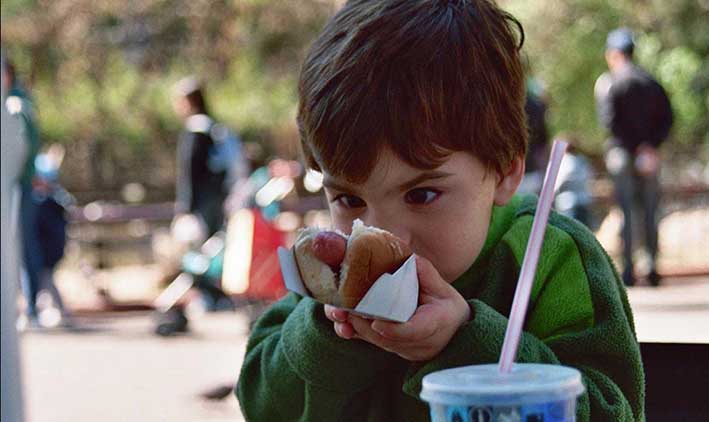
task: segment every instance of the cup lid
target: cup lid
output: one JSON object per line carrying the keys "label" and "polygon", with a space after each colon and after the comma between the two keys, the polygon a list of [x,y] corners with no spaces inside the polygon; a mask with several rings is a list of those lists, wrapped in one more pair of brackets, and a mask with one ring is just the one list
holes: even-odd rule
{"label": "cup lid", "polygon": [[423,378],[421,398],[429,402],[442,403],[453,405],[469,405],[476,404],[505,405],[539,403],[572,399],[583,393],[584,389],[579,370],[565,366],[544,364],[514,364],[509,374],[499,374],[497,364],[489,364],[453,368],[439,371],[429,374]]}

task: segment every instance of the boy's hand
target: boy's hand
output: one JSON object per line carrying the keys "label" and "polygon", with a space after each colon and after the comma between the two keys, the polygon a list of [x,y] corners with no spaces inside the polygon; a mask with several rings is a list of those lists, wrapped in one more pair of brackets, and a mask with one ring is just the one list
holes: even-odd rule
{"label": "boy's hand", "polygon": [[461,325],[471,318],[470,308],[465,300],[451,285],[441,278],[438,272],[426,258],[416,256],[417,271],[420,285],[419,305],[411,319],[405,323],[399,323],[380,320],[372,320],[350,314],[346,311],[329,305],[325,305],[325,315],[333,322],[337,335],[346,339],[358,338],[369,342],[383,349],[396,354],[410,361],[420,361],[432,359],[445,347]]}

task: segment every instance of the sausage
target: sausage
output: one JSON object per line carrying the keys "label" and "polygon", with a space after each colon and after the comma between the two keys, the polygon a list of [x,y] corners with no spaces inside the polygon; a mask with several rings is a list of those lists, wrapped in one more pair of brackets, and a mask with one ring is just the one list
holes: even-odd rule
{"label": "sausage", "polygon": [[317,234],[313,241],[312,247],[312,251],[316,258],[331,267],[334,272],[338,273],[342,262],[344,259],[347,246],[347,239],[340,234],[330,231],[324,231]]}

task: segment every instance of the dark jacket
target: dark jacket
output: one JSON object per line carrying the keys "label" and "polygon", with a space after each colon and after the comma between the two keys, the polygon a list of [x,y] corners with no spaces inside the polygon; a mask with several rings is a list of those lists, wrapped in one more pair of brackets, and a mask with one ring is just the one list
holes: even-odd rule
{"label": "dark jacket", "polygon": [[673,122],[673,116],[669,100],[663,88],[651,75],[635,64],[631,64],[617,72],[610,75],[610,87],[607,94],[602,96],[598,99],[599,116],[603,125],[609,130],[618,144],[630,152],[634,152],[639,145],[644,143],[654,147],[659,146],[667,137]]}
{"label": "dark jacket", "polygon": [[207,115],[199,114],[188,117],[185,130],[181,135],[178,147],[178,170],[176,200],[176,212],[194,213],[203,218],[208,227],[209,236],[220,228],[224,217],[222,207],[226,194],[224,186],[226,171],[214,172],[209,168],[209,154],[214,144],[210,132],[213,122]]}
{"label": "dark jacket", "polygon": [[528,91],[525,100],[525,111],[527,118],[527,126],[529,135],[527,156],[525,161],[526,165],[525,172],[543,171],[546,164],[546,151],[548,140],[548,133],[546,123],[546,116],[547,106],[539,97]]}
{"label": "dark jacket", "polygon": [[48,269],[53,269],[64,255],[64,251],[66,243],[66,232],[67,220],[65,207],[54,196],[50,196],[38,200],[38,219],[37,217],[40,245],[44,259],[44,267]]}

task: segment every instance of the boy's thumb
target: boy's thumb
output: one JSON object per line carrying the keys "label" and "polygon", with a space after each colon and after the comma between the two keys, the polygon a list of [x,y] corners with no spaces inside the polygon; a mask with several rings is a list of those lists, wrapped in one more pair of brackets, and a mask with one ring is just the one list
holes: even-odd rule
{"label": "boy's thumb", "polygon": [[416,255],[416,259],[417,273],[419,281],[420,289],[421,290],[434,295],[446,296],[450,287],[450,285],[444,280],[442,278],[437,270],[429,260],[419,255]]}

